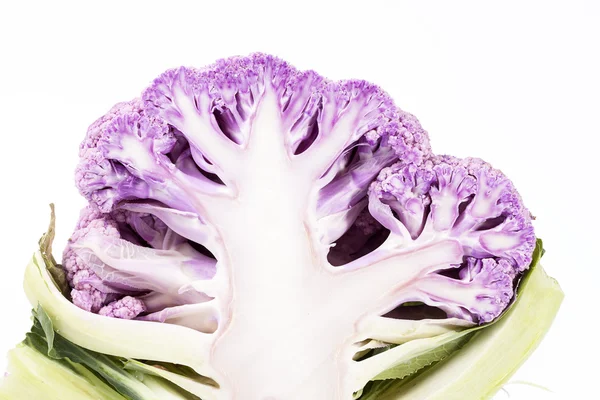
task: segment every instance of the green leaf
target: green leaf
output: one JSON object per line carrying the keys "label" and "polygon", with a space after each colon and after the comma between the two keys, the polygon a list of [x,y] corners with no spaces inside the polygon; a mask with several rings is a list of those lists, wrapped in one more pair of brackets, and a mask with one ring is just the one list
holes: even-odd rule
{"label": "green leaf", "polygon": [[206,398],[214,398],[218,385],[212,380],[198,374],[190,368],[186,366],[155,362],[150,365],[139,361],[101,354],[81,347],[69,341],[56,332],[51,319],[40,305],[33,312],[33,326],[23,344],[54,360],[63,367],[69,368],[81,375],[92,376],[114,389],[119,394],[128,400],[201,400],[189,391],[206,394]]}
{"label": "green leaf", "polygon": [[396,366],[391,368],[376,376],[373,380],[378,380],[401,379],[413,374],[425,367],[442,360],[459,350],[471,339],[473,333],[468,333],[464,335],[459,335],[455,338],[422,354],[416,356]]}
{"label": "green leaf", "polygon": [[149,388],[124,369],[124,361],[119,358],[98,353],[79,347],[61,336],[55,333],[51,320],[42,307],[38,306],[34,313],[34,324],[24,343],[55,360],[67,360],[84,366],[106,382],[126,398],[130,400],[144,400],[159,399]]}
{"label": "green leaf", "polygon": [[66,360],[56,360],[46,356],[35,349],[24,344],[20,344],[8,353],[8,374],[0,382],[0,400],[32,399],[55,400],[128,400],[99,378],[86,368]]}
{"label": "green leaf", "polygon": [[55,334],[51,320],[43,309],[39,304],[37,309],[33,310],[34,324],[34,328],[36,328],[37,324],[41,325],[45,338],[47,349],[47,356],[54,358],[59,358],[54,348],[54,342]]}
{"label": "green leaf", "polygon": [[391,388],[398,384],[401,381],[395,380],[385,380],[381,381],[372,381],[364,388],[362,396],[358,399],[363,400],[378,400],[380,395]]}
{"label": "green leaf", "polygon": [[55,235],[55,222],[56,220],[54,204],[50,204],[51,214],[49,226],[47,232],[43,235],[39,241],[39,246],[41,254],[47,269],[55,285],[66,298],[70,298],[70,290],[66,274],[63,268],[58,264],[56,262],[52,254],[52,246]]}
{"label": "green leaf", "polygon": [[[199,375],[194,372],[187,376],[181,373],[180,366],[151,363],[154,365],[134,360],[128,360],[124,367],[129,370],[140,372],[144,374],[161,378],[173,384],[177,391],[190,400],[201,400],[202,397],[211,398],[215,398],[218,385],[213,380]],[[195,393],[201,396],[199,397],[191,393]]]}

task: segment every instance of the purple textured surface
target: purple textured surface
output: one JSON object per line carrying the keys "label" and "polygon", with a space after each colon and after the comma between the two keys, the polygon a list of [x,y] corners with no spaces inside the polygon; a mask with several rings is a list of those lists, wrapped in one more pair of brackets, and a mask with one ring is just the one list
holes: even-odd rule
{"label": "purple textured surface", "polygon": [[[332,82],[311,71],[299,71],[278,58],[260,53],[245,57],[231,57],[201,69],[181,67],[164,72],[138,99],[118,104],[91,126],[80,150],[80,162],[76,171],[76,185],[91,204],[83,213],[64,255],[64,265],[70,277],[73,303],[86,310],[120,318],[142,318],[161,321],[160,317],[144,317],[145,311],[159,316],[161,311],[195,302],[159,290],[145,278],[125,275],[109,266],[92,268],[72,247],[91,233],[155,249],[171,249],[195,243],[194,253],[186,268],[203,279],[209,279],[215,272],[209,253],[202,249],[204,236],[182,220],[182,213],[194,211],[193,200],[186,188],[193,187],[204,193],[217,194],[224,190],[227,165],[220,163],[212,148],[186,133],[186,112],[176,100],[183,95],[193,106],[193,114],[207,123],[207,133],[242,149],[249,141],[247,126],[251,121],[255,105],[268,92],[275,95],[288,154],[297,155],[320,144],[319,140],[331,133],[335,124],[348,109],[358,109],[351,133],[351,144],[329,164],[317,183],[320,188],[315,215],[328,223],[323,241],[338,242],[329,259],[340,264],[376,248],[384,227],[396,233],[406,232],[416,241],[423,232],[443,234],[461,241],[466,256],[463,264],[456,266],[460,280],[441,275],[442,284],[481,289],[467,305],[437,293],[422,290],[423,301],[440,307],[449,314],[485,323],[501,313],[512,297],[515,277],[529,265],[535,241],[530,215],[510,181],[484,161],[473,158],[462,159],[432,154],[428,135],[414,116],[399,109],[382,89],[365,81],[355,80]],[[206,216],[196,215],[199,222]]]}

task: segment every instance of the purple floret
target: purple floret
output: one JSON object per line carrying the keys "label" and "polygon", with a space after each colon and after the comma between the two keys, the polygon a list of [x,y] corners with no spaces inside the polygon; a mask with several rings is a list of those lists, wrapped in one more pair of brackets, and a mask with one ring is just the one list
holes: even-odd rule
{"label": "purple floret", "polygon": [[[418,165],[431,154],[428,136],[414,116],[397,108],[390,96],[376,85],[360,80],[330,81],[311,71],[299,71],[278,57],[257,53],[249,56],[224,59],[202,69],[183,67],[166,71],[143,92],[142,99],[119,104],[90,127],[80,152],[81,160],[75,177],[81,193],[104,212],[110,212],[120,204],[138,200],[161,202],[179,211],[193,211],[199,204],[192,204],[196,192],[212,195],[219,195],[237,188],[235,171],[230,171],[229,165],[239,157],[235,151],[247,145],[251,135],[251,124],[256,115],[260,102],[273,95],[279,107],[282,135],[290,157],[305,155],[309,159],[325,159],[318,185],[322,187],[318,207],[318,217],[323,219],[323,242],[331,243],[347,230],[363,207],[368,188],[381,169],[400,159]],[[336,154],[318,154],[319,147],[332,139],[342,142]],[[336,130],[336,125],[347,116],[343,131]]]}
{"label": "purple floret", "polygon": [[131,102],[118,104],[109,113],[90,126],[86,140],[81,144],[80,154],[81,160],[76,171],[76,184],[82,194],[102,211],[107,212],[111,211],[116,203],[123,200],[152,197],[153,186],[148,184],[148,180],[152,182],[164,182],[169,176],[163,165],[168,164],[164,154],[169,152],[176,143],[176,139],[168,126],[162,121],[149,116],[143,109],[141,101],[135,100]]}
{"label": "purple floret", "polygon": [[384,169],[371,189],[378,199],[391,207],[414,240],[421,235],[446,234],[461,240],[466,254],[476,257],[501,257],[510,260],[520,272],[529,266],[535,245],[535,238],[530,213],[524,206],[512,183],[500,172],[481,160],[472,158],[460,159],[445,156],[428,159],[420,166],[400,162],[389,168]]}
{"label": "purple floret", "polygon": [[111,214],[103,214],[94,207],[88,206],[81,211],[78,223],[63,253],[63,266],[67,273],[68,280],[72,288],[71,293],[72,302],[79,307],[87,311],[98,313],[105,305],[118,298],[121,294],[131,292],[132,288],[119,287],[99,277],[94,271],[90,262],[77,254],[76,245],[91,236],[99,236],[111,238],[121,238],[121,230],[127,232],[127,230],[119,229],[119,224],[117,220],[125,218],[125,213],[121,211]]}
{"label": "purple floret", "polygon": [[73,289],[71,292],[71,299],[73,303],[80,308],[84,310],[96,313],[102,308],[107,299],[107,294],[100,291],[94,288],[90,288],[87,290],[79,290]]}
{"label": "purple floret", "polygon": [[[279,58],[258,53],[245,57],[231,57],[201,69],[184,67],[168,70],[152,82],[139,99],[120,103],[91,125],[80,150],[80,162],[76,171],[76,186],[91,204],[84,211],[64,254],[64,265],[71,285],[73,303],[86,310],[117,318],[137,318],[162,321],[175,320],[156,316],[184,312],[212,298],[194,287],[200,281],[214,278],[221,242],[210,211],[243,197],[244,185],[237,181],[244,172],[244,152],[253,144],[252,135],[262,134],[252,127],[263,107],[278,118],[272,125],[281,136],[282,156],[311,179],[316,196],[311,213],[318,242],[331,248],[328,258],[331,264],[342,265],[377,249],[389,235],[401,235],[398,245],[442,238],[456,239],[463,246],[464,263],[431,275],[449,288],[442,308],[449,314],[484,323],[499,315],[513,297],[513,282],[531,261],[535,240],[530,216],[509,179],[480,159],[464,159],[432,155],[428,134],[413,115],[399,109],[387,93],[377,86],[361,80],[331,81],[312,71],[300,71]],[[443,294],[430,289],[427,279],[420,288],[426,304],[441,305]],[[475,295],[468,305],[461,296],[453,296],[453,288],[470,288]]]}
{"label": "purple floret", "polygon": [[[153,115],[159,115],[169,124],[184,132],[187,115],[174,100],[180,94],[190,99],[198,116],[217,125],[212,134],[225,136],[235,143],[242,145],[248,141],[247,127],[249,120],[254,114],[257,103],[268,89],[277,96],[284,128],[289,129],[287,141],[291,153],[298,154],[306,150],[315,140],[317,135],[325,135],[339,119],[348,105],[353,104],[364,109],[356,126],[356,132],[347,132],[358,137],[364,136],[365,142],[372,146],[384,145],[394,149],[398,157],[417,162],[430,152],[428,136],[414,116],[397,109],[390,97],[380,88],[365,81],[355,80],[332,82],[311,71],[299,71],[284,61],[269,55],[257,53],[247,57],[236,57],[220,60],[211,66],[201,69],[183,67],[167,71],[155,80],[142,96],[146,104],[146,113]],[[201,151],[209,152],[213,149],[201,149],[202,144],[199,138],[189,137],[190,143]]]}
{"label": "purple floret", "polygon": [[510,261],[503,259],[486,258],[482,259],[467,257],[465,265],[459,272],[460,280],[438,274],[429,275],[415,285],[422,295],[416,299],[437,307],[446,312],[449,317],[461,318],[481,324],[491,322],[503,312],[512,300],[514,293],[514,283],[518,272]]}
{"label": "purple floret", "polygon": [[212,278],[215,273],[215,260],[202,254],[183,237],[175,233],[161,220],[151,214],[120,209],[104,214],[89,205],[82,211],[80,219],[63,255],[63,264],[72,289],[71,296],[73,303],[84,310],[108,316],[130,319],[146,312],[157,312],[171,307],[208,301],[211,297],[192,289],[191,283]]}
{"label": "purple floret", "polygon": [[82,309],[93,312],[98,312],[105,302],[109,297],[110,293],[100,291],[98,287],[103,285],[98,277],[81,258],[77,256],[72,246],[72,244],[84,238],[91,233],[95,234],[99,234],[111,237],[119,237],[116,222],[109,217],[101,214],[99,211],[91,207],[87,207],[82,210],[75,230],[70,239],[68,244],[63,253],[63,266],[67,273],[67,277],[72,288],[71,295],[73,303]]}
{"label": "purple floret", "polygon": [[[450,270],[458,268],[459,280],[452,278],[453,272],[427,278],[417,285],[421,287],[425,297],[419,300],[442,309],[450,315],[482,322],[489,322],[501,313],[512,298],[515,278],[530,265],[535,244],[535,238],[530,213],[524,206],[512,183],[500,172],[482,160],[473,158],[460,159],[448,156],[436,156],[426,159],[420,166],[400,162],[383,170],[371,188],[372,201],[381,203],[390,208],[404,229],[404,240],[415,241],[448,238],[456,239],[462,245],[466,260],[463,265],[449,266]],[[378,207],[370,207],[376,218],[384,225],[390,214],[377,214]],[[466,293],[474,293],[468,302],[464,301]],[[477,291],[455,292],[466,287]],[[446,287],[449,297],[444,297]]]}
{"label": "purple floret", "polygon": [[119,300],[113,302],[101,308],[98,313],[101,315],[111,317],[123,319],[133,319],[146,310],[144,303],[140,300],[136,298],[130,296],[126,296]]}
{"label": "purple floret", "polygon": [[[511,262],[505,259],[477,259],[470,257],[467,260],[467,266],[460,271],[461,280],[468,283],[469,287],[481,288],[482,292],[476,299],[475,313],[480,316],[480,322],[489,322],[496,318],[508,305],[512,299],[514,294],[514,282],[518,272],[514,267]],[[487,305],[479,308],[477,304],[487,303]]]}

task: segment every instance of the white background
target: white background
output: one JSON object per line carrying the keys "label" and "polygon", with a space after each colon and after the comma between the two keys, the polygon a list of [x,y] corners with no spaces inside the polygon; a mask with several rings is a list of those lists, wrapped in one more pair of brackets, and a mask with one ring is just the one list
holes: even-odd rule
{"label": "white background", "polygon": [[313,69],[332,79],[363,78],[379,84],[395,98],[398,105],[415,114],[430,133],[434,151],[461,156],[480,156],[510,175],[537,220],[535,225],[548,250],[543,263],[548,272],[559,280],[568,296],[546,340],[512,380],[529,382],[550,388],[554,393],[517,384],[505,387],[513,399],[589,399],[596,395],[598,365],[597,300],[600,277],[598,259],[592,255],[598,246],[599,129],[600,91],[600,5],[595,1],[411,2],[393,1],[319,2],[199,1],[103,1],[93,2],[2,2],[0,8],[0,234],[0,356],[22,339],[29,326],[29,306],[21,290],[23,269],[48,221],[48,203],[56,202],[58,216],[57,257],[64,245],[84,202],[74,187],[73,176],[79,142],[83,139],[87,126],[117,102],[134,98],[162,70],[180,65],[203,66],[219,58],[258,51],[276,54],[302,69]]}

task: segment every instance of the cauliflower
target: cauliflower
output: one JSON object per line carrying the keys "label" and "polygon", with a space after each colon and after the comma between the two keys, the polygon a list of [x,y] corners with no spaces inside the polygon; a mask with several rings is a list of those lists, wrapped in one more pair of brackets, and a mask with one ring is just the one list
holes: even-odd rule
{"label": "cauliflower", "polygon": [[[509,178],[482,160],[433,154],[427,133],[414,116],[398,108],[388,94],[375,85],[359,80],[332,82],[311,71],[299,71],[272,55],[257,54],[221,60],[205,69],[181,68],[166,71],[137,99],[119,104],[91,126],[81,146],[75,184],[89,202],[64,252],[63,265],[72,304],[57,291],[27,291],[34,305],[39,303],[38,322],[46,317],[73,346],[130,360],[124,366],[175,384],[187,391],[183,398],[265,400],[368,398],[378,392],[377,381],[410,377],[467,346],[473,336],[490,331],[515,303],[517,288],[535,265],[536,241],[531,215]],[[546,330],[560,301],[554,301],[536,329]],[[548,300],[562,299],[559,288]],[[177,365],[191,369],[186,374],[173,368]]]}

